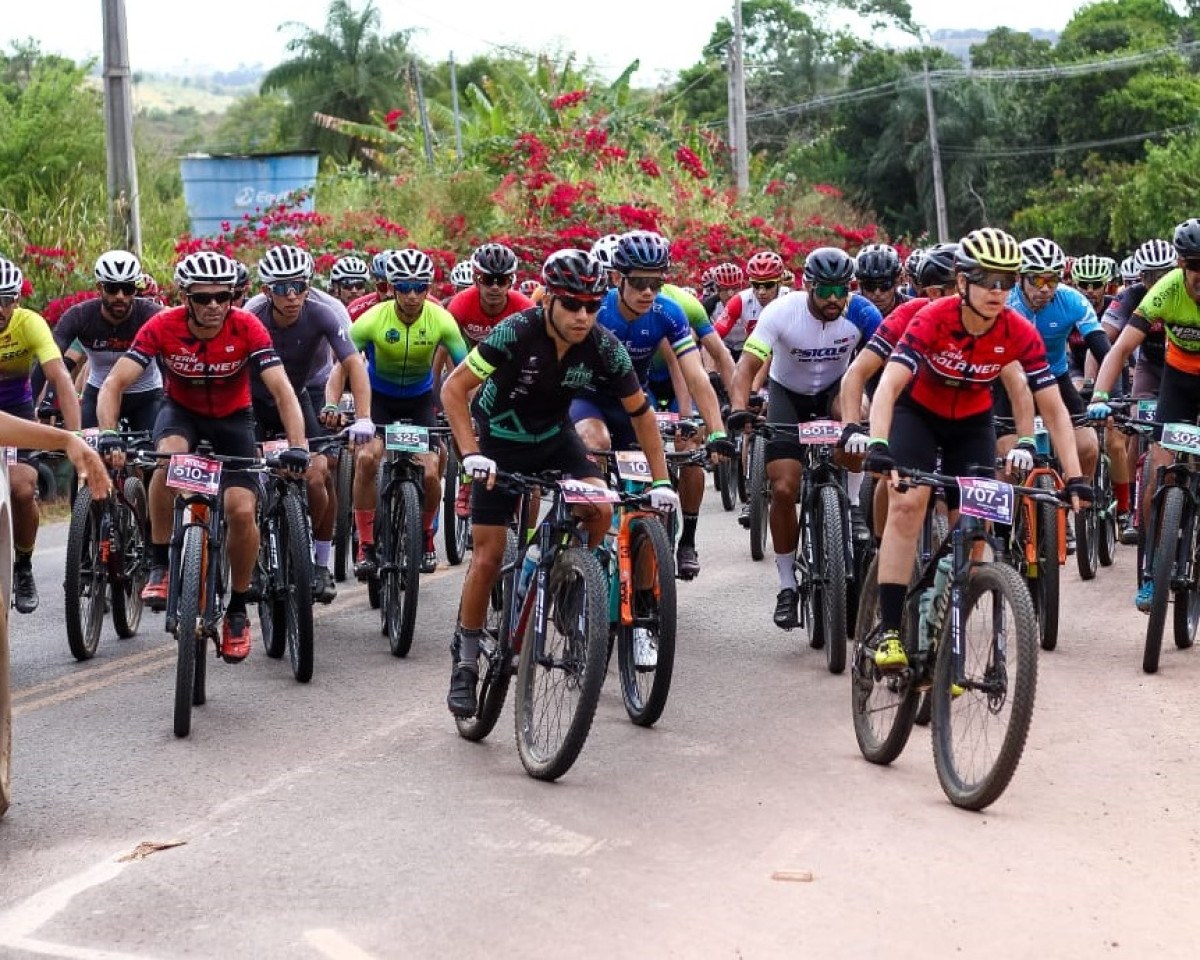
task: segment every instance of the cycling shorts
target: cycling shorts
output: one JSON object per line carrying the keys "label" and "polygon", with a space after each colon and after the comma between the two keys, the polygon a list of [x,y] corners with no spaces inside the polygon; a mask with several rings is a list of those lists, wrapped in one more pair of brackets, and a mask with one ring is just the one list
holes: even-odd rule
{"label": "cycling shorts", "polygon": [[[1084,415],[1087,407],[1074,384],[1069,372],[1056,376],[1055,380],[1064,404],[1070,416],[1075,417],[1080,417]],[[998,383],[993,389],[994,397],[993,411],[995,416],[1009,419],[1013,418],[1011,400],[1006,389]]]}
{"label": "cycling shorts", "polygon": [[[767,421],[772,424],[795,424],[830,417],[833,399],[837,396],[840,384],[835,384],[816,394],[801,394],[791,391],[771,378],[768,383]],[[785,430],[767,442],[764,453],[767,464],[776,460],[788,460],[803,461],[805,448],[798,442],[798,436]]]}
{"label": "cycling shorts", "polygon": [[[581,438],[572,430],[565,429],[555,437],[543,443],[517,446],[510,444],[490,449],[486,443],[481,444],[481,452],[494,460],[502,472],[535,473],[545,470],[558,470],[574,478],[603,478],[603,472],[598,465],[588,458]],[[498,485],[489,491],[484,483],[472,482],[471,487],[471,517],[473,525],[504,526],[512,519],[518,502],[518,494],[503,489]]]}
{"label": "cycling shorts", "polygon": [[610,448],[614,450],[629,450],[637,448],[637,440],[631,419],[620,399],[598,394],[588,394],[575,397],[570,403],[570,419],[577,424],[584,419],[598,419],[606,425],[610,438]]}
{"label": "cycling shorts", "polygon": [[[221,418],[214,418],[207,415],[194,413],[166,398],[159,410],[154,427],[153,438],[156,445],[166,436],[180,436],[186,439],[189,449],[193,451],[202,440],[207,440],[212,446],[215,453],[226,456],[253,458],[257,456],[254,419],[251,409],[237,410]],[[225,470],[222,474],[222,488],[239,487],[251,490],[257,495],[260,487],[258,474]]]}
{"label": "cycling shorts", "polygon": [[1155,399],[1160,395],[1163,378],[1164,364],[1152,364],[1141,359],[1134,367],[1132,386],[1132,396],[1136,399]]}
{"label": "cycling shorts", "polygon": [[403,421],[430,428],[436,427],[436,419],[433,390],[408,398],[390,397],[374,391],[371,402],[371,420],[379,426]]}
{"label": "cycling shorts", "polygon": [[[278,409],[273,403],[255,400],[252,407],[257,439],[261,441],[284,436],[286,432]],[[324,435],[320,427],[309,396],[305,390],[297,395],[304,423],[305,437],[314,438]]]}
{"label": "cycling shorts", "polygon": [[1200,378],[1193,374],[1185,373],[1167,364],[1164,369],[1154,423],[1154,441],[1161,441],[1162,425],[1170,423],[1186,423],[1195,424],[1200,417]]}
{"label": "cycling shorts", "polygon": [[[122,394],[119,416],[127,425],[129,431],[152,434],[160,405],[162,401],[162,389],[154,389],[131,393]],[[84,429],[98,427],[97,410],[98,387],[86,384],[80,401],[81,411],[81,424]]]}
{"label": "cycling shorts", "polygon": [[[943,418],[902,396],[895,404],[889,439],[889,450],[897,465],[927,471],[938,469],[943,473],[958,476],[995,476],[996,440],[991,411],[960,419]],[[947,505],[955,510],[959,502],[959,492],[956,486],[945,490]]]}

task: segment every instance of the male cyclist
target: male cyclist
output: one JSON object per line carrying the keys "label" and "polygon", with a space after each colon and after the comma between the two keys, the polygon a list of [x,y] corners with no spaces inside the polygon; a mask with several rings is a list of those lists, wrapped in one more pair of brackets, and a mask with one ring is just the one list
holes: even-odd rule
{"label": "male cyclist", "polygon": [[[871,406],[871,439],[863,469],[888,476],[897,466],[933,470],[941,452],[943,473],[955,475],[977,474],[995,462],[996,440],[992,419],[992,383],[1010,361],[1020,362],[1069,478],[1066,489],[1081,500],[1091,500],[1090,484],[1081,476],[1071,421],[1035,327],[1004,304],[1008,293],[1016,285],[1022,256],[1015,239],[1000,230],[985,228],[969,233],[958,245],[956,295],[927,304],[912,320],[886,366]],[[900,633],[905,598],[929,491],[921,485],[902,492],[894,486],[889,495],[889,514],[878,554],[879,597],[882,632],[875,655],[875,664],[882,670],[903,670],[908,664]],[[947,490],[948,505],[957,510],[957,490]]]}
{"label": "male cyclist", "polygon": [[515,253],[504,244],[488,242],[477,248],[469,260],[463,262],[471,273],[471,283],[449,300],[445,307],[456,321],[469,349],[486,338],[497,324],[511,315],[533,307],[533,302],[513,288],[519,264]]}
{"label": "male cyclist", "polygon": [[338,259],[331,268],[329,277],[331,294],[347,307],[356,299],[364,295],[369,279],[369,268],[366,262],[355,256],[345,256]]}
{"label": "male cyclist", "polygon": [[862,295],[872,303],[883,317],[887,317],[895,308],[909,299],[908,295],[899,289],[899,280],[902,268],[898,252],[889,245],[876,243],[867,245],[860,250],[855,260],[855,277]]}
{"label": "male cyclist", "polygon": [[365,312],[378,304],[388,302],[391,298],[391,289],[386,278],[385,265],[393,250],[383,250],[373,256],[369,270],[371,279],[375,288],[351,301],[346,307],[351,321],[355,320]]}
{"label": "male cyclist", "polygon": [[[747,287],[744,270],[734,262],[723,262],[712,268],[712,273],[715,290],[715,302],[709,309],[709,314],[714,324],[724,315],[727,303]],[[731,344],[728,337],[724,341],[731,354],[731,358],[736,362],[741,352],[741,343],[744,343],[744,338],[735,345]]]}
{"label": "male cyclist", "polygon": [[740,353],[747,338],[752,332],[763,309],[777,298],[790,292],[789,288],[782,286],[782,279],[785,269],[782,258],[772,251],[761,251],[751,256],[747,263],[745,273],[751,285],[725,301],[725,312],[715,323],[716,332],[731,351]]}
{"label": "male cyclist", "polygon": [[[435,351],[442,345],[457,366],[468,352],[454,317],[427,296],[436,269],[431,258],[421,250],[410,248],[392,251],[384,263],[385,274],[393,296],[362,314],[351,327],[351,338],[355,347],[366,352],[371,391],[370,420],[381,425],[402,421],[426,427],[436,426],[433,366]],[[384,450],[383,438],[374,437],[356,450],[354,481],[354,513],[361,554],[355,573],[361,581],[372,578],[379,568],[374,546],[374,522],[377,499],[377,469]],[[433,572],[437,564],[432,525],[441,503],[441,474],[437,451],[414,455],[424,472],[423,530],[424,544],[421,572]]]}
{"label": "male cyclist", "polygon": [[[783,297],[769,305],[762,313],[738,363],[731,400],[735,413],[729,417],[730,430],[739,430],[753,418],[747,409],[751,383],[770,357],[767,417],[772,424],[795,424],[839,415],[835,394],[856,348],[873,334],[881,321],[879,311],[864,298],[858,298],[859,308],[850,311],[850,283],[855,274],[855,261],[840,248],[824,247],[810,252],[804,267],[805,292]],[[798,436],[779,435],[770,437],[765,448],[766,469],[771,488],[770,523],[780,588],[772,620],[780,629],[790,630],[798,624],[798,591],[794,563],[799,534],[796,500],[802,476],[804,455]],[[858,488],[849,493],[856,510]]]}
{"label": "male cyclist", "polygon": [[[21,270],[8,260],[0,258],[0,411],[21,419],[36,421],[30,375],[35,362],[39,363],[47,381],[57,392],[65,427],[69,430],[80,429],[80,406],[70,376],[46,321],[37,313],[19,305],[24,279]],[[37,500],[37,472],[23,457],[9,467],[14,549],[13,572],[13,598],[18,613],[32,613],[40,601],[32,569],[32,559],[38,531],[40,515]]]}
{"label": "male cyclist", "polygon": [[448,306],[449,302],[458,294],[474,286],[474,271],[472,263],[469,259],[455,263],[449,274],[449,281],[454,289],[454,293],[444,301],[443,306]]}
{"label": "male cyclist", "polygon": [[[250,383],[251,369],[257,370],[275,401],[291,447],[278,457],[288,471],[304,473],[309,462],[301,408],[264,328],[255,316],[231,306],[237,274],[235,262],[220,254],[204,250],[185,257],[176,267],[175,280],[185,299],[184,305],[159,312],[142,327],[126,355],[117,360],[99,392],[100,453],[111,455],[116,466],[123,462],[124,444],[115,430],[122,395],[151,364],[159,363],[164,371],[165,398],[154,428],[155,446],[160,453],[182,454],[192,451],[201,440],[208,440],[216,454],[252,458],[256,455]],[[231,585],[222,628],[221,655],[228,663],[243,661],[252,648],[246,603],[251,600],[251,578],[260,546],[256,514],[258,476],[230,471],[222,479]],[[165,609],[168,589],[169,540],[172,532],[173,498],[166,485],[166,469],[155,470],[150,484],[151,572],[142,596],[153,610]]]}
{"label": "male cyclist", "polygon": [[[583,250],[562,250],[549,256],[541,272],[546,293],[541,305],[512,317],[472,351],[465,364],[460,364],[445,383],[442,397],[455,440],[463,454],[463,469],[475,477],[472,487],[473,551],[460,602],[458,625],[452,645],[453,667],[447,703],[454,716],[469,717],[476,711],[477,659],[490,594],[502,564],[507,527],[517,498],[494,485],[497,470],[528,473],[553,469],[601,487],[604,483],[599,469],[587,456],[583,441],[571,427],[570,400],[585,385],[618,400],[630,419],[635,436],[648,459],[652,475],[651,506],[661,510],[676,510],[679,500],[671,488],[657,425],[626,349],[595,320],[606,288],[605,268]],[[612,520],[610,505],[589,506],[585,521],[590,545],[600,546]],[[480,429],[477,441],[471,418]]]}

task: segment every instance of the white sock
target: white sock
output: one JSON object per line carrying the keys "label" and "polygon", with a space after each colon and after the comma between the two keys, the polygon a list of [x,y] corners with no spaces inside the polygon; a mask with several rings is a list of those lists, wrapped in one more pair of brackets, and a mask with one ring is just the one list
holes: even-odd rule
{"label": "white sock", "polygon": [[794,564],[795,558],[793,552],[784,554],[776,554],[775,559],[781,589],[798,589],[795,573]]}
{"label": "white sock", "polygon": [[862,472],[848,472],[847,479],[847,493],[852,506],[859,506],[861,488],[864,476]]}

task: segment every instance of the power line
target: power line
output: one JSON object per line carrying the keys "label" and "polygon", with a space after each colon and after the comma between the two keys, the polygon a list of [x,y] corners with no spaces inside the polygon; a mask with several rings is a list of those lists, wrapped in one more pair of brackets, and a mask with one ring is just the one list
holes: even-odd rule
{"label": "power line", "polygon": [[956,147],[949,145],[942,146],[942,152],[958,157],[968,158],[972,157],[1007,158],[1056,154],[1062,152],[1092,149],[1168,136],[1195,128],[1200,125],[1199,121],[1156,130],[1106,139],[1052,145],[1005,148]]}

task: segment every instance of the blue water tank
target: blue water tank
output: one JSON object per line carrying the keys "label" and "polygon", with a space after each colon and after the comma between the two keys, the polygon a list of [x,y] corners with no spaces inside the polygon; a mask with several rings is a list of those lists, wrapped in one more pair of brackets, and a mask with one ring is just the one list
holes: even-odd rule
{"label": "blue water tank", "polygon": [[310,195],[298,209],[309,211],[313,209],[313,190],[317,176],[319,154],[316,150],[284,153],[233,155],[194,154],[181,158],[181,173],[193,236],[212,236],[222,232],[222,223],[237,224],[247,213],[251,216],[285,199],[292,192],[304,190]]}

